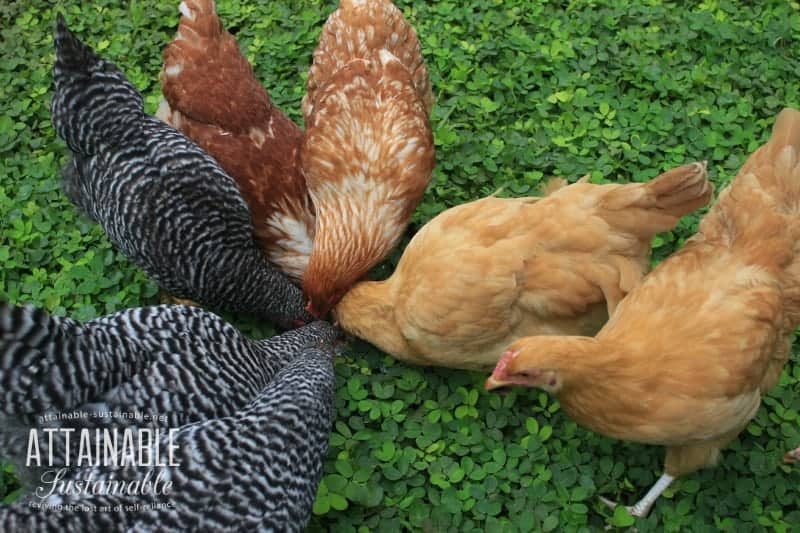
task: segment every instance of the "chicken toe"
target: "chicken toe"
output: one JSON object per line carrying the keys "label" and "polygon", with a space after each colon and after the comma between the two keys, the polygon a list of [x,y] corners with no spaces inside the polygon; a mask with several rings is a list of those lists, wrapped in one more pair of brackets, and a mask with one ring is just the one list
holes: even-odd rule
{"label": "chicken toe", "polygon": [[[675,478],[665,472],[651,488],[645,496],[632,506],[627,507],[628,512],[633,516],[643,518],[647,516],[658,497],[666,490]],[[615,509],[618,505],[618,503],[601,496],[600,500],[611,509]]]}

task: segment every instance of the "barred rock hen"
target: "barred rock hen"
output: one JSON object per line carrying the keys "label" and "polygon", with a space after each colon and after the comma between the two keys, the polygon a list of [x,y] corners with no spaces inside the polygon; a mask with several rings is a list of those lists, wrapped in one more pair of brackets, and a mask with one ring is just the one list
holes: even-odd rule
{"label": "barred rock hen", "polygon": [[[55,318],[33,308],[1,308],[3,408],[26,414],[58,410],[96,399],[109,408],[168,415],[162,426],[179,430],[171,437],[164,434],[157,445],[164,465],[124,464],[124,455],[63,471],[60,483],[126,481],[161,480],[172,484],[164,495],[139,489],[132,494],[107,489],[63,492],[50,485],[28,501],[0,507],[0,525],[4,531],[185,531],[254,530],[301,531],[307,522],[320,478],[332,423],[334,327],[319,322],[266,341],[249,341],[213,314],[194,308],[166,306],[129,310],[80,325],[68,319]],[[43,506],[72,505],[95,510],[91,512],[66,507],[58,511],[29,507],[31,501]]]}
{"label": "barred rock hen", "polygon": [[[776,383],[789,356],[792,336],[800,321],[800,111],[785,109],[778,115],[770,140],[752,154],[700,223],[699,231],[679,251],[664,261],[623,299],[610,320],[595,337],[528,337],[511,344],[487,382],[487,388],[513,384],[538,387],[555,395],[565,412],[582,425],[610,437],[666,447],[665,471],[645,496],[629,510],[635,515],[645,516],[661,493],[678,477],[718,463],[721,449],[745,429],[760,407],[761,399]],[[787,460],[798,454],[797,450],[786,455]]]}
{"label": "barred rock hen", "polygon": [[429,120],[431,92],[416,33],[393,4],[387,0],[344,0],[325,24],[309,75],[303,107],[307,134],[301,150],[301,162],[316,212],[315,239],[303,283],[311,314],[323,317],[351,286],[392,250],[403,232],[430,179],[434,164],[434,150]]}
{"label": "barred rock hen", "polygon": [[237,183],[251,211],[256,235],[263,251],[271,262],[297,281],[302,279],[312,247],[314,224],[314,214],[304,177],[299,166],[299,150],[303,135],[299,127],[273,105],[266,91],[256,78],[250,65],[242,55],[234,37],[224,29],[216,13],[214,0],[185,0],[179,5],[182,15],[175,40],[164,49],[164,65],[160,77],[164,97],[157,116],[181,131],[213,156]]}
{"label": "barred rock hen", "polygon": [[[233,414],[252,400],[295,353],[311,346],[328,345],[336,340],[337,330],[325,322],[317,322],[266,340],[252,341],[216,315],[198,308],[182,306],[160,306],[129,309],[81,324],[68,318],[49,316],[44,310],[0,304],[0,418],[4,418],[0,435],[0,456],[15,459],[25,453],[29,428],[63,427],[88,428],[108,426],[173,427]],[[54,454],[65,461],[62,441],[56,441]],[[41,450],[49,450],[45,433],[41,432]],[[114,417],[102,417],[99,413],[113,413]],[[80,417],[61,416],[80,413]]]}
{"label": "barred rock hen", "polygon": [[286,277],[269,266],[255,244],[250,213],[234,182],[215,161],[190,140],[159,120],[145,115],[141,96],[115,65],[101,58],[72,34],[59,15],[56,32],[55,89],[51,109],[56,130],[74,154],[65,171],[63,188],[72,201],[103,226],[109,237],[129,259],[142,268],[170,293],[215,308],[252,313],[287,326],[293,321],[311,321],[304,311],[302,293]]}
{"label": "barred rock hen", "polygon": [[525,335],[556,335],[595,334],[627,292],[642,278],[649,265],[650,242],[655,234],[673,228],[680,217],[708,203],[712,192],[704,164],[696,163],[673,169],[647,183],[597,185],[580,182],[559,189],[543,198],[486,198],[449,209],[426,224],[409,243],[393,275],[385,281],[367,281],[356,284],[334,309],[334,315],[343,328],[398,358],[416,364],[468,369],[492,369],[506,344]]}

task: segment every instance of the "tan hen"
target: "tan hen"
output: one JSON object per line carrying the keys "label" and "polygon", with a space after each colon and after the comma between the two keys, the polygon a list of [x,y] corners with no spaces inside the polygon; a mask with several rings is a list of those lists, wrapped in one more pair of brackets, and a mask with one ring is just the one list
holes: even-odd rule
{"label": "tan hen", "polygon": [[[702,220],[698,233],[679,251],[660,264],[622,302],[596,337],[528,337],[510,345],[487,383],[487,388],[513,384],[539,387],[554,394],[567,414],[592,430],[614,438],[666,446],[665,472],[651,489],[630,511],[643,517],[674,478],[717,463],[722,448],[736,437],[757,413],[762,396],[774,386],[790,353],[791,337],[800,320],[800,112],[787,108],[778,116],[770,141],[751,155],[735,179]],[[785,455],[788,461],[800,454],[799,449]]]}
{"label": "tan hen", "polygon": [[446,210],[423,227],[409,243],[393,275],[385,281],[358,283],[333,310],[342,327],[400,359],[417,364],[467,369],[490,369],[495,365],[503,348],[513,340],[526,335],[592,335],[606,322],[609,313],[646,273],[652,236],[673,227],[680,217],[706,204],[712,192],[704,164],[694,163],[667,172],[648,183],[597,185],[581,182],[554,191],[544,198],[486,198]]}

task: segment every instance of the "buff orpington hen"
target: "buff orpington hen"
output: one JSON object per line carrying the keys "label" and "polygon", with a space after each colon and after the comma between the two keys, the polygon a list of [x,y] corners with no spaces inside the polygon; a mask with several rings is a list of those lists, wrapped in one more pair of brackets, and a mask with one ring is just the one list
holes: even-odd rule
{"label": "buff orpington hen", "polygon": [[504,347],[513,340],[528,335],[593,335],[606,321],[610,312],[647,272],[653,235],[672,229],[681,217],[708,203],[713,189],[706,177],[705,163],[693,163],[670,170],[646,183],[594,185],[584,180],[556,190],[543,198],[486,198],[449,209],[428,222],[410,241],[393,275],[385,281],[363,281],[354,286],[334,309],[334,315],[344,329],[364,339],[397,358],[414,364],[489,371],[497,362]]}
{"label": "buff orpington hen", "polygon": [[[613,438],[667,447],[663,474],[644,497],[628,510],[636,516],[646,516],[658,497],[675,478],[718,463],[721,449],[744,430],[759,408],[762,398],[777,382],[790,353],[792,335],[800,320],[800,112],[787,108],[778,115],[770,140],[753,153],[701,222],[699,230],[681,250],[664,261],[624,298],[607,324],[595,337],[529,337],[510,344],[485,386],[491,388],[514,384],[537,387],[553,394],[570,417],[591,430]],[[787,460],[800,455],[800,448],[786,455]]]}
{"label": "buff orpington hen", "polygon": [[267,92],[255,76],[251,66],[241,52],[235,38],[223,28],[213,0],[185,0],[178,6],[182,14],[175,39],[164,50],[160,78],[164,99],[157,113],[158,117],[182,132],[214,157],[237,184],[251,211],[255,233],[261,248],[271,263],[296,280],[301,280],[311,252],[314,227],[314,213],[305,180],[299,165],[299,151],[303,137],[302,130],[272,103]]}
{"label": "buff orpington hen", "polygon": [[99,56],[70,32],[63,18],[59,14],[55,36],[56,59],[53,71],[55,86],[51,109],[53,123],[59,136],[64,139],[73,156],[64,172],[63,188],[71,200],[90,217],[102,225],[110,240],[133,262],[140,267],[170,294],[214,308],[250,313],[287,327],[313,320],[304,310],[304,295],[287,277],[270,266],[256,245],[250,213],[233,179],[227,175],[214,159],[188,138],[163,122],[144,113],[142,96],[115,65]]}
{"label": "buff orpington hen", "polygon": [[324,26],[309,74],[303,105],[306,131],[301,151],[301,163],[316,213],[314,242],[303,282],[309,310],[314,316],[323,317],[349,288],[394,248],[406,227],[430,180],[434,164],[434,149],[429,117],[432,99],[430,85],[416,33],[397,8],[387,0],[342,0],[340,6],[329,18]]}

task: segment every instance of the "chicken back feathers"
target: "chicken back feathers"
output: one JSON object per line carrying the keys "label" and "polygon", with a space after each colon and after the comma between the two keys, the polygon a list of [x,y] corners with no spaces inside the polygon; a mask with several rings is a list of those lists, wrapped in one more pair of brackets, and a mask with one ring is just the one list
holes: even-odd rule
{"label": "chicken back feathers", "polygon": [[666,473],[675,477],[715,463],[720,449],[743,430],[757,411],[762,395],[775,385],[789,354],[791,336],[800,320],[800,112],[788,108],[778,116],[770,141],[751,155],[731,185],[723,191],[701,223],[698,233],[678,252],[664,261],[628,295],[595,339],[538,337],[522,339],[510,346],[509,353],[517,354],[495,378],[549,371],[558,375],[558,386],[553,390],[567,413],[577,421],[593,430],[616,438],[667,446]]}
{"label": "chicken back feathers", "polygon": [[74,156],[64,172],[64,190],[73,202],[102,225],[112,242],[170,293],[211,307],[256,314],[288,327],[294,320],[311,321],[303,309],[303,294],[285,276],[271,268],[255,245],[249,210],[234,182],[210,156],[183,135],[159,120],[144,115],[141,96],[115,65],[101,58],[72,34],[59,15],[56,33],[55,89],[51,109],[55,129],[67,143]]}
{"label": "chicken back feathers", "polygon": [[[246,406],[296,353],[304,348],[333,345],[339,332],[327,323],[319,321],[265,340],[250,340],[215,314],[195,307],[179,306],[159,306],[129,309],[81,324],[68,318],[48,315],[45,311],[30,306],[20,307],[0,303],[0,420],[0,456],[12,459],[23,457],[28,444],[28,428],[57,427],[91,428],[110,426],[173,427],[235,414],[238,409]],[[41,449],[63,461],[63,440],[49,439],[41,432]],[[82,411],[87,416],[49,417],[41,415]],[[145,417],[133,419],[125,415],[135,412]],[[115,417],[98,416],[98,413],[119,413]],[[72,449],[74,465],[77,450]]]}
{"label": "chicken back feathers", "polygon": [[256,235],[262,249],[270,261],[296,280],[302,279],[312,247],[314,224],[313,208],[299,164],[299,150],[303,136],[301,129],[273,105],[266,91],[256,78],[248,61],[241,53],[234,37],[224,29],[215,9],[214,0],[185,0],[180,4],[181,16],[176,39],[164,49],[164,62],[160,77],[164,97],[157,116],[188,136],[214,157],[236,182],[250,208]]}
{"label": "chicken back feathers", "polygon": [[428,72],[421,54],[420,45],[416,31],[405,19],[401,11],[389,0],[342,0],[338,9],[331,14],[323,28],[318,46],[313,55],[313,63],[309,71],[306,88],[306,94],[303,99],[303,113],[307,124],[313,113],[317,92],[323,88],[334,74],[352,60],[372,58],[378,50],[385,49],[394,55],[410,73],[413,84],[427,114],[432,110],[433,97]]}
{"label": "chicken back feathers", "polygon": [[694,163],[667,172],[649,182],[620,185],[594,185],[583,181],[555,190],[546,198],[486,198],[446,210],[423,227],[409,243],[393,275],[385,281],[358,283],[337,306],[334,313],[343,328],[367,340],[396,357],[413,363],[469,369],[493,368],[506,344],[524,335],[591,335],[597,332],[622,297],[641,279],[647,269],[651,238],[656,232],[670,230],[681,216],[708,202],[712,191],[704,164]]}
{"label": "chicken back feathers", "polygon": [[340,7],[326,23],[310,74],[305,104],[307,131],[301,154],[302,165],[317,215],[314,245],[303,283],[313,313],[323,316],[347,290],[396,245],[428,183],[434,166],[434,146],[428,117],[430,88],[415,33],[390,2],[343,1]]}
{"label": "chicken back feathers", "polygon": [[[106,398],[129,415],[142,406],[160,414],[165,407],[170,416],[165,425],[172,431],[155,444],[161,457],[175,457],[166,466],[93,461],[93,465],[59,471],[63,486],[122,483],[126,486],[144,486],[158,476],[168,483],[166,491],[140,490],[61,490],[35,500],[43,505],[32,506],[24,500],[0,507],[0,523],[6,531],[199,531],[244,530],[301,532],[306,526],[323,469],[333,418],[334,376],[333,365],[335,330],[322,322],[266,341],[250,342],[216,316],[194,308],[160,307],[124,311],[85,325],[91,352],[76,351],[64,343],[83,326],[64,319],[50,319],[41,311],[0,307],[0,345],[8,349],[0,367],[0,381],[10,385],[12,403],[3,405],[3,411],[28,406],[41,397],[45,402],[71,388],[74,393],[99,384],[84,365],[93,361],[112,373],[106,377],[130,383],[142,366],[155,372],[156,381],[135,387],[147,402],[134,401],[124,390],[118,396],[108,389]],[[130,344],[127,358],[118,359],[126,350],[104,354],[103,347],[126,339]],[[217,404],[202,392],[206,386],[224,389],[226,400]],[[32,384],[33,396],[16,396],[21,388]],[[196,419],[176,427],[172,415]],[[33,368],[46,371],[44,375],[31,375],[27,366],[33,359]],[[42,507],[64,505],[63,512],[53,513]],[[86,513],[83,506],[96,508],[98,512]],[[27,383],[18,383],[14,378],[22,375]],[[91,422],[91,416],[76,420]]]}

